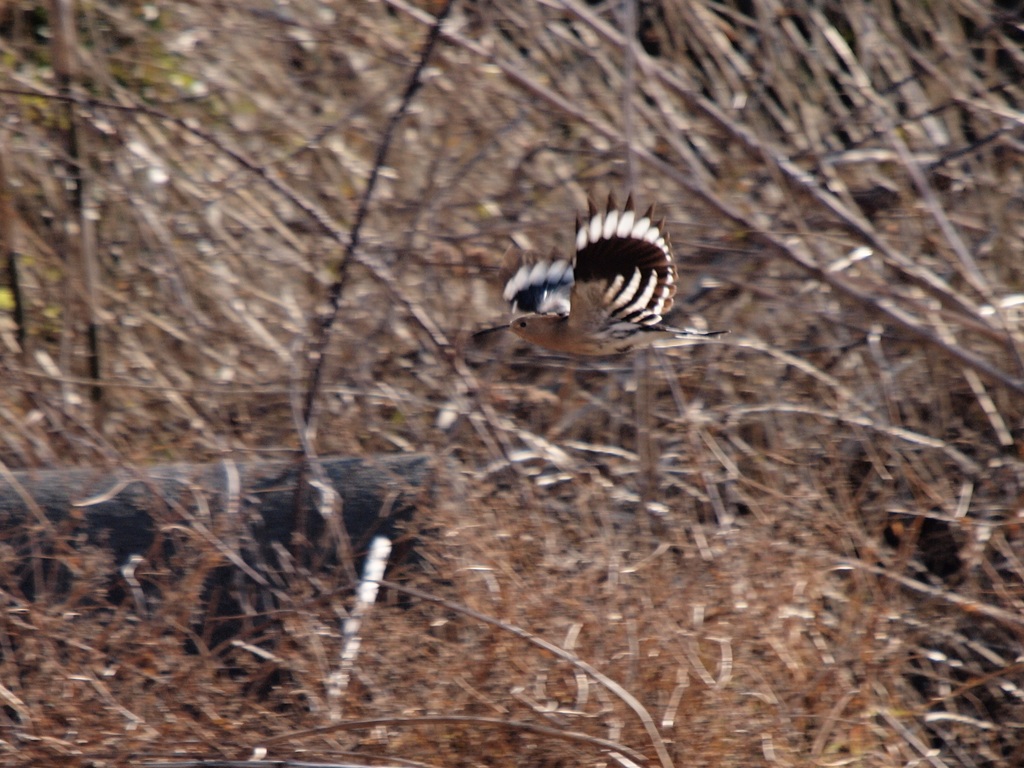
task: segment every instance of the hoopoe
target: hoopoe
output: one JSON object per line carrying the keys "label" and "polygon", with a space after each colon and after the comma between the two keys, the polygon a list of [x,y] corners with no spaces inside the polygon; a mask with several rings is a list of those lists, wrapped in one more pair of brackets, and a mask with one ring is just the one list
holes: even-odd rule
{"label": "hoopoe", "polygon": [[573,259],[548,259],[523,264],[506,283],[503,296],[516,316],[507,327],[517,335],[547,349],[581,355],[610,355],[645,346],[674,346],[697,337],[708,337],[723,333],[674,328],[661,324],[662,316],[672,305],[676,287],[676,273],[664,222],[652,222],[653,207],[637,218],[631,194],[621,211],[610,194],[606,212],[600,213],[591,200],[586,221],[576,223],[576,252]]}

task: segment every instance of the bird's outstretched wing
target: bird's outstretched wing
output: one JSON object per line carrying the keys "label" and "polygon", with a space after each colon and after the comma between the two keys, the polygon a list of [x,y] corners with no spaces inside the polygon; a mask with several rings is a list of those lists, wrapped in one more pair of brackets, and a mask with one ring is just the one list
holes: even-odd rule
{"label": "bird's outstretched wing", "polygon": [[637,216],[631,195],[621,211],[610,194],[606,211],[601,213],[591,200],[586,221],[577,221],[576,253],[573,266],[575,280],[571,293],[571,321],[581,329],[619,322],[626,322],[646,326],[656,326],[672,305],[676,287],[676,277],[671,250],[663,222],[652,221],[653,207],[642,216]]}
{"label": "bird's outstretched wing", "polygon": [[510,274],[506,282],[503,297],[509,302],[513,315],[529,313],[566,315],[570,310],[570,294],[574,279],[573,267],[569,261],[555,257],[539,258],[532,254],[526,254],[519,258],[518,268]]}

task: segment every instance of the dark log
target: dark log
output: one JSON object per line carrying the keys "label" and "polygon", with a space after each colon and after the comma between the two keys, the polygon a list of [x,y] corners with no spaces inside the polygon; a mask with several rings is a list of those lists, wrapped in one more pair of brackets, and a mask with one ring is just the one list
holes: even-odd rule
{"label": "dark log", "polygon": [[[287,596],[287,580],[315,574],[317,586],[328,591],[355,582],[365,545],[378,532],[395,540],[399,521],[410,517],[427,477],[428,461],[422,454],[368,459],[322,458],[323,475],[304,474],[298,461],[223,462],[212,464],[170,464],[146,468],[45,470],[7,473],[0,478],[0,546],[5,555],[0,565],[0,592],[17,600],[73,601],[74,611],[112,609],[130,600],[137,618],[167,610],[178,622],[183,606],[191,629],[182,641],[187,652],[229,647],[236,637],[259,638],[271,647],[283,631],[281,608],[293,608]],[[317,475],[335,489],[341,501],[329,515],[316,506],[325,495],[309,480]],[[99,562],[107,577],[101,593],[87,586],[96,575],[82,564]],[[407,560],[412,544],[406,536],[391,557],[391,565]],[[183,602],[188,583],[201,578],[200,594]],[[98,560],[79,557],[89,547],[104,555]],[[195,557],[205,541],[214,560]]]}
{"label": "dark log", "polygon": [[[299,493],[298,484],[301,465],[295,461],[257,461],[233,463],[194,464],[180,463],[129,469],[55,469],[15,472],[0,478],[0,539],[15,531],[41,527],[84,532],[88,541],[109,547],[120,565],[133,554],[143,554],[152,545],[157,525],[201,520],[210,525],[227,511],[236,512],[241,520],[256,521],[261,546],[277,542],[289,548],[297,536],[314,541],[324,529],[324,518],[317,508],[318,494],[307,486]],[[421,454],[374,458],[326,458],[319,460],[328,481],[340,495],[342,520],[356,551],[375,533],[391,534],[396,520],[412,515],[414,501],[427,476],[427,458]],[[237,470],[237,494],[229,498],[228,477]]]}

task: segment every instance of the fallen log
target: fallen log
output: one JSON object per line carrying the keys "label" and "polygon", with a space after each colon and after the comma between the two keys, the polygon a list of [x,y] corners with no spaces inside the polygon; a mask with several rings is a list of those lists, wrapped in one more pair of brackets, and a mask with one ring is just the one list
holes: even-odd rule
{"label": "fallen log", "polygon": [[[397,522],[410,519],[427,477],[427,456],[417,454],[370,458],[321,458],[322,475],[304,472],[299,461],[220,462],[205,464],[178,463],[139,468],[73,468],[6,472],[0,476],[0,542],[29,559],[37,558],[43,550],[55,554],[93,545],[109,551],[118,570],[136,556],[155,562],[168,559],[170,537],[162,534],[182,526],[201,531],[251,580],[263,582],[256,572],[278,562],[281,550],[313,569],[334,566],[349,552],[356,561],[373,535],[395,536]],[[37,589],[23,581],[20,592],[29,598]],[[347,542],[338,542],[341,529],[349,536]],[[323,482],[309,482],[318,475]],[[20,569],[26,576],[32,569]]]}
{"label": "fallen log", "polygon": [[[255,461],[251,462],[198,464],[179,463],[132,469],[82,468],[17,471],[0,478],[0,527],[8,529],[41,514],[54,526],[74,517],[82,519],[90,536],[109,531],[117,539],[111,542],[120,553],[138,553],[148,546],[146,530],[150,528],[153,508],[194,510],[204,506],[211,517],[226,512],[226,504],[257,505],[270,539],[284,541],[296,522],[296,506],[300,464],[293,461]],[[406,512],[426,476],[426,456],[417,454],[375,458],[324,458],[319,461],[329,482],[341,497],[341,511],[347,532],[355,540],[393,524],[396,515]],[[319,516],[312,494],[305,494],[304,514]],[[232,474],[237,473],[236,500],[228,497]]]}

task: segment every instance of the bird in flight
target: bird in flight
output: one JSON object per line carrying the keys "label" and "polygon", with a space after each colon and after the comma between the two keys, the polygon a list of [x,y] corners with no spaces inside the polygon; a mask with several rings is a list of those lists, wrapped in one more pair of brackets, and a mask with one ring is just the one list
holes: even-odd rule
{"label": "bird in flight", "polygon": [[676,287],[676,272],[664,222],[653,223],[653,207],[638,218],[631,194],[622,210],[610,194],[606,210],[602,214],[591,200],[586,220],[577,219],[576,252],[572,260],[553,258],[524,262],[505,284],[504,295],[515,317],[507,327],[518,336],[547,349],[579,355],[611,355],[646,346],[672,346],[686,343],[695,338],[715,336],[721,333],[675,328],[662,324],[662,316],[672,305]]}

